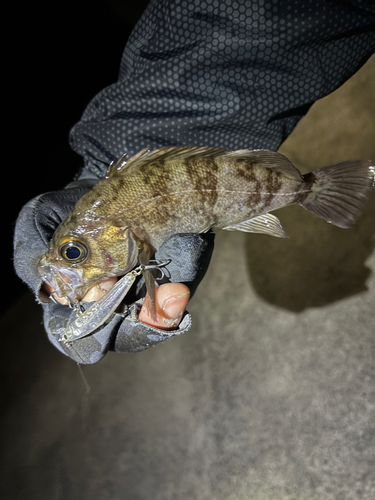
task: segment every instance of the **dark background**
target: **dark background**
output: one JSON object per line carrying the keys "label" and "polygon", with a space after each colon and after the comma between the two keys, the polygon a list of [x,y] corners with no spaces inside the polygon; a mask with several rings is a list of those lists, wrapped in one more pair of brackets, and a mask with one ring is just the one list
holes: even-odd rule
{"label": "dark background", "polygon": [[101,90],[116,81],[123,49],[134,26],[148,4],[148,0],[133,2],[122,0],[69,0],[64,2],[36,3],[24,6],[17,3],[6,12],[3,35],[3,76],[4,82],[3,105],[5,126],[3,130],[3,183],[2,212],[5,217],[5,243],[1,247],[1,258],[5,266],[5,281],[8,291],[0,302],[2,311],[28,288],[15,276],[12,260],[12,241],[15,221],[22,206],[33,197],[48,191],[60,189],[70,182],[82,164],[82,158],[70,149],[68,138],[70,130],[79,119],[89,101]]}

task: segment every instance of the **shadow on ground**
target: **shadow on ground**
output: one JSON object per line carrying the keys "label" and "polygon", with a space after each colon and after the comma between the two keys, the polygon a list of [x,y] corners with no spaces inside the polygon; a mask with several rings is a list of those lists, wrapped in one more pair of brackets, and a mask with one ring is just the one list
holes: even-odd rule
{"label": "shadow on ground", "polygon": [[278,213],[284,228],[289,235],[289,239],[278,239],[260,235],[255,237],[250,234],[246,240],[246,256],[252,283],[257,293],[268,302],[291,311],[300,312],[309,307],[320,307],[366,290],[366,282],[372,272],[366,265],[366,260],[373,252],[375,245],[374,232],[375,196],[372,196],[361,221],[351,230],[342,230],[314,217],[299,207],[288,207]]}
{"label": "shadow on ground", "polygon": [[[276,213],[289,236],[288,240],[272,238],[261,235],[248,235],[246,239],[246,255],[250,277],[256,292],[267,302],[298,313],[309,307],[320,307],[366,290],[366,282],[371,272],[366,265],[366,260],[374,250],[375,221],[375,192],[373,192],[361,218],[353,228],[345,230],[334,227],[297,206],[284,208]],[[315,103],[280,149],[303,174],[323,166],[352,159],[375,159],[375,124],[373,119],[375,111],[375,58],[373,57],[356,75],[333,94]]]}

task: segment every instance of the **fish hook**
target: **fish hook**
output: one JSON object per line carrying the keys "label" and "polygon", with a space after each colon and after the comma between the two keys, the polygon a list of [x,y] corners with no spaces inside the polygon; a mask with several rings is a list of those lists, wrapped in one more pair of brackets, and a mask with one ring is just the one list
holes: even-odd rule
{"label": "fish hook", "polygon": [[165,267],[171,263],[171,259],[168,259],[164,261],[152,260],[150,260],[148,265],[140,265],[141,271],[142,273],[146,270],[153,270],[155,269],[160,272],[160,276],[153,278],[157,281],[161,281],[165,276],[165,271],[161,268]]}

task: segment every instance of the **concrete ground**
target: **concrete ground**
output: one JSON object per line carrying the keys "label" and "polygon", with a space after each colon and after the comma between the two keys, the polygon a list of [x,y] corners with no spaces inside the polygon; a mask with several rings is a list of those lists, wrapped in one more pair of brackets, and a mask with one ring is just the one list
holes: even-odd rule
{"label": "concrete ground", "polygon": [[[261,235],[219,232],[211,267],[189,307],[194,323],[190,333],[139,354],[122,355],[111,353],[96,365],[82,367],[84,380],[77,365],[57,352],[46,339],[41,322],[41,311],[29,293],[24,295],[1,317],[2,353],[2,448],[0,494],[2,499],[103,500],[375,500],[375,335],[374,315],[375,293],[375,191],[359,224],[346,232],[330,225],[296,206],[281,210],[278,214],[290,238],[286,241]],[[357,158],[375,158],[375,60],[374,56],[351,81],[313,107],[281,149],[304,173],[330,163]]]}

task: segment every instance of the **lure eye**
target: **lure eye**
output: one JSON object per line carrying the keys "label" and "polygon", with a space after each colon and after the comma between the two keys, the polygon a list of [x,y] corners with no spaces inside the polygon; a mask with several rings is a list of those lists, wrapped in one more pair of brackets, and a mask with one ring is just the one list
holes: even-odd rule
{"label": "lure eye", "polygon": [[69,262],[76,263],[83,262],[86,258],[88,254],[87,247],[82,243],[78,241],[73,240],[69,240],[63,244],[60,248],[60,254],[63,259]]}

